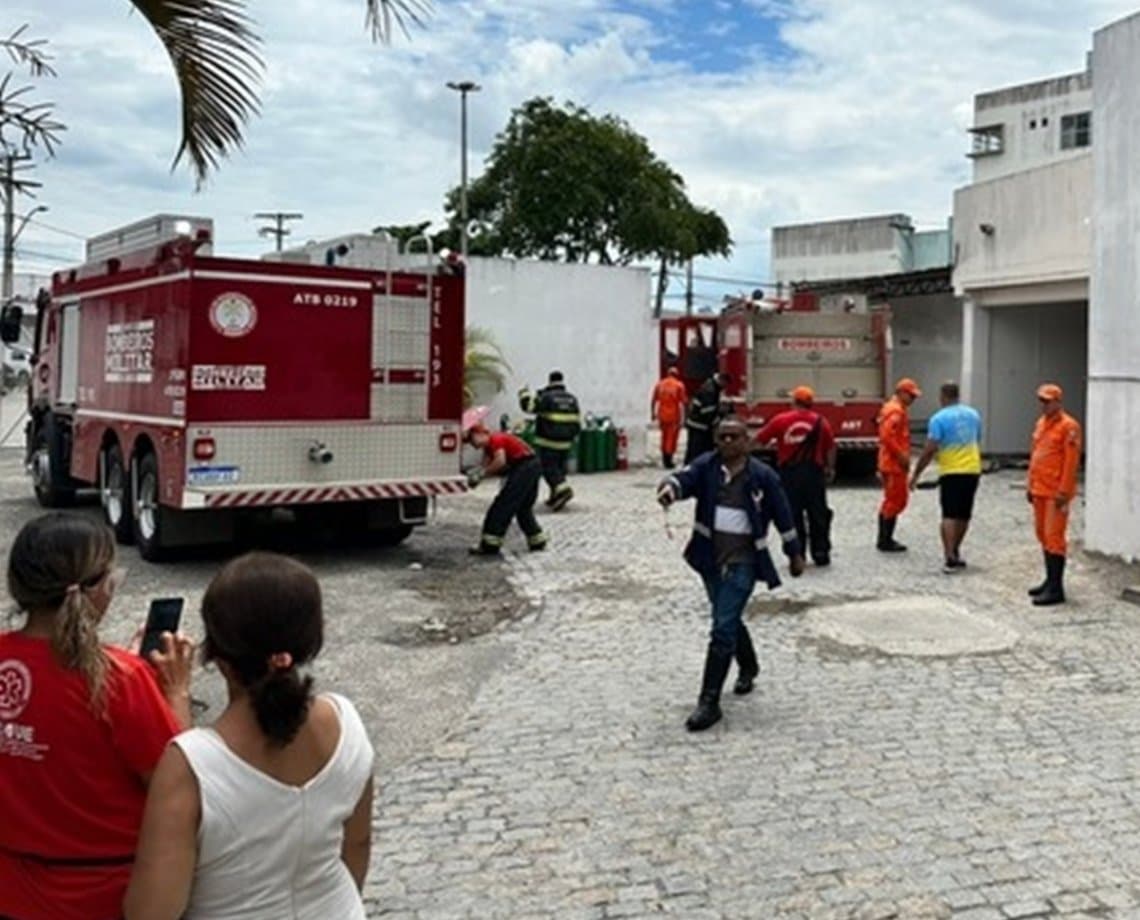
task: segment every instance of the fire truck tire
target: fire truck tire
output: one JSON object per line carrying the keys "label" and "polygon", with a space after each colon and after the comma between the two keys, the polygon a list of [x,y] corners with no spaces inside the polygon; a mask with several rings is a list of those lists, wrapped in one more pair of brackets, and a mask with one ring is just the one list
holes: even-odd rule
{"label": "fire truck tire", "polygon": [[58,508],[71,506],[75,503],[76,491],[67,472],[67,459],[60,425],[52,414],[47,413],[33,436],[30,464],[35,494],[40,505],[47,508]]}
{"label": "fire truck tire", "polygon": [[100,484],[100,499],[106,524],[114,531],[117,542],[122,545],[130,545],[135,541],[133,503],[131,492],[131,478],[123,457],[122,449],[118,443],[113,443],[104,450],[102,457],[102,472]]}
{"label": "fire truck tire", "polygon": [[135,542],[141,557],[148,561],[161,561],[169,556],[171,548],[164,543],[166,523],[171,511],[159,504],[159,472],[157,459],[151,451],[135,457],[135,469],[134,480],[136,486],[131,505],[133,512],[131,516]]}

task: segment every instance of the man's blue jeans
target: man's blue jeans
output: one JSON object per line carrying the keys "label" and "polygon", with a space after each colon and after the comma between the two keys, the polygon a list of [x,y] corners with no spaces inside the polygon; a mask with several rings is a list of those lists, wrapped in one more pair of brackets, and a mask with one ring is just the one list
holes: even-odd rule
{"label": "man's blue jeans", "polygon": [[[710,652],[730,657],[737,653],[739,643],[747,642],[749,652],[752,646],[743,620],[743,614],[756,582],[754,567],[751,563],[726,565],[713,574],[705,574],[703,578],[712,608],[712,627],[710,635]],[[756,660],[753,652],[751,662],[739,661],[745,671]]]}

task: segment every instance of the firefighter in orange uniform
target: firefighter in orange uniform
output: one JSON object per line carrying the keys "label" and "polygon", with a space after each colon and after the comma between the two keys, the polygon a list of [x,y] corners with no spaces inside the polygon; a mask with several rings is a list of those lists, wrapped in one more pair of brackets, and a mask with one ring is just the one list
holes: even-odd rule
{"label": "firefighter in orange uniform", "polygon": [[677,448],[679,435],[684,419],[684,408],[688,398],[687,391],[676,367],[671,367],[666,375],[655,386],[651,401],[651,419],[658,421],[661,433],[661,447],[663,466],[667,469],[675,468],[673,458]]}
{"label": "firefighter in orange uniform", "polygon": [[1082,434],[1080,424],[1062,408],[1063,391],[1057,384],[1042,384],[1036,394],[1041,406],[1041,413],[1032,436],[1032,446],[1027,485],[1027,497],[1034,510],[1036,535],[1043,548],[1046,577],[1041,584],[1028,591],[1036,607],[1064,603],[1063,579],[1067,549],[1066,533],[1070,508],[1076,493]]}
{"label": "firefighter in orange uniform", "polygon": [[878,470],[884,493],[878,520],[877,550],[894,553],[906,551],[906,546],[893,539],[898,517],[908,505],[908,476],[910,465],[910,433],[908,409],[922,393],[918,386],[910,377],[898,380],[894,396],[884,404],[877,419],[879,430]]}

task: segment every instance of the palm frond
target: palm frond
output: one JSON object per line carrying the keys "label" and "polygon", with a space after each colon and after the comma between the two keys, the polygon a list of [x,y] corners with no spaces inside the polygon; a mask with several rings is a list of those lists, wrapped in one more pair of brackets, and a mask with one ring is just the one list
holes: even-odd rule
{"label": "palm frond", "polygon": [[465,335],[464,388],[464,405],[468,408],[473,402],[478,391],[502,392],[511,369],[500,347],[489,330],[479,327],[467,327]]}
{"label": "palm frond", "polygon": [[409,33],[409,25],[421,26],[426,18],[430,15],[432,7],[431,0],[367,0],[366,22],[374,41],[389,41],[394,24],[407,37]]}
{"label": "palm frond", "polygon": [[189,159],[199,188],[213,169],[234,149],[242,147],[244,126],[259,110],[256,88],[263,70],[263,62],[258,52],[260,40],[254,31],[243,0],[131,0],[132,4],[153,28],[171,58],[181,91],[182,138],[172,166],[176,166],[184,156]]}

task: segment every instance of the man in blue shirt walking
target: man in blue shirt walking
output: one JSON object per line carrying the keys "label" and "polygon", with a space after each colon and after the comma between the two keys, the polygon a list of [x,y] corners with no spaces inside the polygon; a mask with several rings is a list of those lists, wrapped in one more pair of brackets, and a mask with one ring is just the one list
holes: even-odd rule
{"label": "man in blue shirt walking", "polygon": [[942,514],[941,537],[945,558],[943,572],[958,573],[966,564],[960,553],[960,548],[968,529],[982,468],[981,460],[982,418],[977,410],[960,402],[960,392],[957,383],[949,382],[942,385],[940,392],[941,409],[929,420],[927,442],[911,476],[910,487],[914,489],[920,476],[932,459],[937,458],[940,476],[939,481],[940,501]]}

